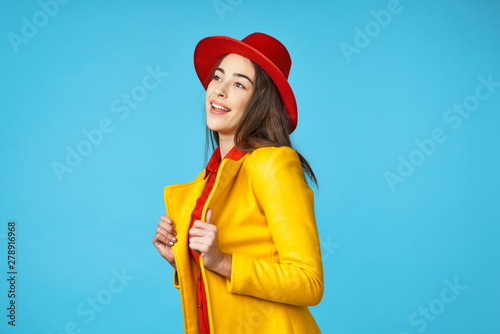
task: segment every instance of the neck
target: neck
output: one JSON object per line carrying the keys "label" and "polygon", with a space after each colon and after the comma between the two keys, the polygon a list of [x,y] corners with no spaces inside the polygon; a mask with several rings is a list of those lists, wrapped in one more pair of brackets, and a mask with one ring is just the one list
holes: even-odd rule
{"label": "neck", "polygon": [[221,157],[222,160],[227,154],[234,146],[234,135],[226,135],[219,132],[219,142]]}

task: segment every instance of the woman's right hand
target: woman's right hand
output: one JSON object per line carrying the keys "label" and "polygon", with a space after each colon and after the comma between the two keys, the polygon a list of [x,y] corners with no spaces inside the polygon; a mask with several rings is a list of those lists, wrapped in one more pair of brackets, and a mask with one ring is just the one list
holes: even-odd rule
{"label": "woman's right hand", "polygon": [[177,240],[176,235],[175,229],[175,225],[170,217],[162,215],[157,227],[156,233],[152,241],[154,246],[155,246],[162,257],[165,258],[176,270],[176,266],[172,248],[171,248]]}

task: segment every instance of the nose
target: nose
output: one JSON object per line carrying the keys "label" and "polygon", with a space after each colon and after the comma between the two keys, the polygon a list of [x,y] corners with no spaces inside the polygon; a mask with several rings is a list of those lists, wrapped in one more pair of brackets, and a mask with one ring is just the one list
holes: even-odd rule
{"label": "nose", "polygon": [[227,97],[226,86],[224,83],[222,83],[216,87],[214,91],[217,96],[220,97]]}

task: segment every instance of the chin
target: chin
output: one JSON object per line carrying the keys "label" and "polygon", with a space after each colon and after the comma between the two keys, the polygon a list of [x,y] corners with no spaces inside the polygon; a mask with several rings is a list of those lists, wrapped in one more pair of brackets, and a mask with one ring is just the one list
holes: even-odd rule
{"label": "chin", "polygon": [[221,135],[234,135],[235,129],[228,129],[227,127],[216,124],[214,124],[211,122],[207,122],[207,124],[206,124],[209,129],[215,132],[217,132]]}
{"label": "chin", "polygon": [[216,124],[216,123],[209,120],[207,120],[206,125],[209,129],[215,132],[219,132],[220,131],[224,129]]}

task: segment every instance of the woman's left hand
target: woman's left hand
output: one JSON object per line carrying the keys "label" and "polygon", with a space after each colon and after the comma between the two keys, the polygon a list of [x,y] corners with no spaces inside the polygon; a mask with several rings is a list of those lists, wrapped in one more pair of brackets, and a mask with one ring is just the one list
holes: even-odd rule
{"label": "woman's left hand", "polygon": [[193,226],[189,231],[190,237],[189,246],[192,250],[201,255],[205,267],[229,278],[231,274],[231,264],[232,256],[224,253],[219,250],[217,237],[218,231],[216,226],[211,223],[212,214],[211,209],[208,209],[206,215],[206,222],[201,220],[196,220],[193,225]]}

